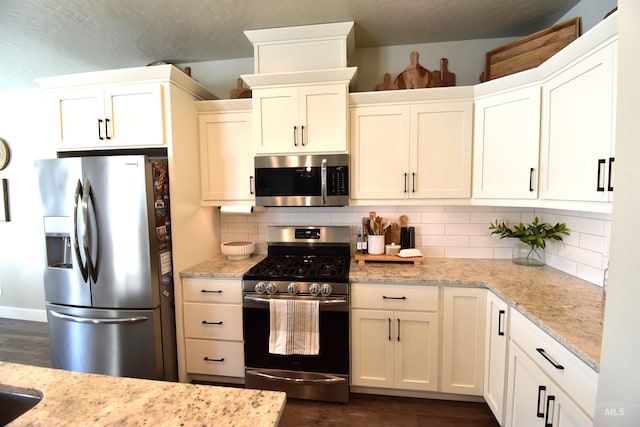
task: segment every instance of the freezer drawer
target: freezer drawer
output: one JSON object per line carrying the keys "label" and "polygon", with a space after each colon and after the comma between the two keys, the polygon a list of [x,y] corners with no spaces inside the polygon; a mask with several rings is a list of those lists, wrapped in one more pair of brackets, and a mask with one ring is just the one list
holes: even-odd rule
{"label": "freezer drawer", "polygon": [[128,310],[86,309],[47,304],[47,314],[52,364],[52,368],[127,377],[158,379],[164,379],[160,309],[150,310]]}

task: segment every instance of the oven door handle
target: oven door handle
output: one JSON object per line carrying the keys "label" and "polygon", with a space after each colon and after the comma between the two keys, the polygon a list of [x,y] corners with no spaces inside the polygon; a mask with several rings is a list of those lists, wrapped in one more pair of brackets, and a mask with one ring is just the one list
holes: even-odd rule
{"label": "oven door handle", "polygon": [[343,378],[327,374],[322,374],[327,376],[325,378],[315,379],[293,378],[294,377],[280,376],[274,375],[263,372],[257,371],[250,371],[250,373],[256,376],[272,380],[276,380],[289,382],[304,383],[318,383],[322,384],[331,383],[343,382],[346,380]]}
{"label": "oven door handle", "polygon": [[[258,296],[254,296],[244,295],[244,300],[256,302],[268,302],[272,299],[293,299],[291,298],[283,298],[267,296],[263,297]],[[342,304],[347,302],[347,299],[318,299],[319,304]]]}

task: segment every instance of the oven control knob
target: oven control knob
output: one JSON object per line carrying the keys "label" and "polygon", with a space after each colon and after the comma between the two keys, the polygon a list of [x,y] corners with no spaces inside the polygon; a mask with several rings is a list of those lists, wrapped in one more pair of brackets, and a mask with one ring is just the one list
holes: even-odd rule
{"label": "oven control knob", "polygon": [[259,294],[264,294],[266,291],[266,286],[264,282],[258,282],[255,286],[255,292]]}
{"label": "oven control knob", "polygon": [[273,282],[269,282],[266,286],[266,293],[270,295],[272,295],[276,294],[278,290],[277,286]]}
{"label": "oven control knob", "polygon": [[312,283],[309,288],[309,292],[312,296],[316,296],[320,294],[320,286],[316,283]]}
{"label": "oven control knob", "polygon": [[320,289],[320,294],[325,297],[330,295],[332,291],[332,289],[330,285],[325,283],[325,284],[322,285]]}
{"label": "oven control knob", "polygon": [[299,285],[296,283],[293,282],[288,285],[287,290],[289,294],[294,295],[298,294],[299,290]]}

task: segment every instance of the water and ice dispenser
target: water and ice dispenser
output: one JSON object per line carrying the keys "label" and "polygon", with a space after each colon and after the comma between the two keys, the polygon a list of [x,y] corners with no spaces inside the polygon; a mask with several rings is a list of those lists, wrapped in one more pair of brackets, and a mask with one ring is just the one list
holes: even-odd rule
{"label": "water and ice dispenser", "polygon": [[72,268],[72,248],[69,217],[44,217],[44,228],[46,244],[46,250],[47,264],[48,268]]}

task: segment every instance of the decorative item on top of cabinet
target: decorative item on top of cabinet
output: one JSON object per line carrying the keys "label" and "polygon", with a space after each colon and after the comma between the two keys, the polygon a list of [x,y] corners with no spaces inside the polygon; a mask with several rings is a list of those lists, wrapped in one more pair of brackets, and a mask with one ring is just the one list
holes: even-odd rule
{"label": "decorative item on top of cabinet", "polygon": [[[448,58],[441,58],[440,65],[440,70],[429,71],[418,63],[419,53],[413,50],[410,54],[411,63],[405,70],[398,75],[394,81],[394,85],[399,89],[411,89],[436,87],[455,86],[455,74],[448,70]],[[376,90],[385,90],[392,89],[387,86],[387,75],[385,75],[385,81],[380,89],[377,88],[381,85],[376,86]]]}
{"label": "decorative item on top of cabinet", "polygon": [[237,84],[236,88],[230,90],[230,99],[250,98],[252,97],[252,93],[251,89],[243,87],[243,83],[241,78],[237,78]]}
{"label": "decorative item on top of cabinet", "polygon": [[485,56],[485,68],[480,77],[481,82],[490,80],[536,67],[541,64],[580,36],[580,18],[576,17],[537,32],[487,52]]}
{"label": "decorative item on top of cabinet", "polygon": [[385,73],[383,83],[377,85],[375,89],[376,91],[385,90],[395,90],[399,89],[398,85],[396,83],[392,83],[391,81],[391,77],[389,73]]}

